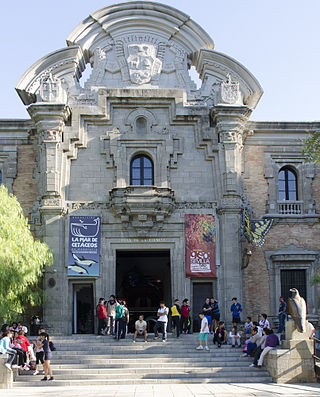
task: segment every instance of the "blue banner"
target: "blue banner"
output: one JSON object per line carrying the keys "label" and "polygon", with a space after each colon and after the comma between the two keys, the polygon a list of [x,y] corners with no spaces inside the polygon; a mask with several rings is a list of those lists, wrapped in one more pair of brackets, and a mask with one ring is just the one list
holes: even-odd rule
{"label": "blue banner", "polygon": [[100,248],[100,238],[101,218],[98,216],[70,216],[69,243],[68,266],[68,276],[99,276]]}

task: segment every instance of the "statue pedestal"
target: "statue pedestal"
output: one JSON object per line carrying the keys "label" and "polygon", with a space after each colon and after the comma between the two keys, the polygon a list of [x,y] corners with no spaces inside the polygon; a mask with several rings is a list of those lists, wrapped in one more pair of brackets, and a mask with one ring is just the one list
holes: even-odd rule
{"label": "statue pedestal", "polygon": [[282,344],[282,348],[270,351],[265,358],[265,364],[268,371],[276,383],[305,383],[316,382],[316,377],[314,369],[314,363],[312,355],[314,350],[314,342],[310,340],[307,332],[301,333],[297,331],[293,320],[286,321],[286,339]]}

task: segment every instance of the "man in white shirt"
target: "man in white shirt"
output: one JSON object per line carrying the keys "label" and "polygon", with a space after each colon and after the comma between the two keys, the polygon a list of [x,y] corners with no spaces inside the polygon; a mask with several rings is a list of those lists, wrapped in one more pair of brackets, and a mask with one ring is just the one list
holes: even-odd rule
{"label": "man in white shirt", "polygon": [[158,334],[158,330],[160,329],[162,333],[162,342],[166,342],[167,333],[167,329],[168,315],[169,310],[165,305],[165,304],[162,300],[160,303],[160,307],[157,312],[157,315],[158,319],[154,327],[155,339],[159,338]]}
{"label": "man in white shirt", "polygon": [[144,335],[144,341],[147,342],[147,336],[148,338],[147,329],[147,324],[145,320],[144,322],[144,316],[142,315],[140,315],[138,320],[135,323],[135,331],[133,339],[133,344],[134,342],[135,344],[137,335]]}

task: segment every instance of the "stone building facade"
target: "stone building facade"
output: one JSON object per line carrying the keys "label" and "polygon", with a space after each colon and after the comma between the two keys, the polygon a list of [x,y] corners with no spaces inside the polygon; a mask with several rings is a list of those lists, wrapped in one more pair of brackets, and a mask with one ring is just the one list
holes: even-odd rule
{"label": "stone building facade", "polygon": [[[310,279],[318,269],[320,230],[320,168],[305,161],[301,151],[302,141],[311,131],[320,130],[320,122],[254,122],[249,119],[263,92],[256,78],[241,64],[227,55],[214,51],[214,43],[207,33],[186,14],[163,4],[137,1],[107,7],[93,13],[73,30],[67,39],[67,46],[42,58],[28,69],[15,87],[30,116],[30,120],[0,120],[0,169],[2,181],[20,200],[35,236],[48,243],[54,254],[54,265],[46,270],[44,281],[46,296],[43,313],[45,323],[55,333],[93,332],[95,302],[100,297],[114,293],[127,298],[133,313],[144,310],[147,316],[155,309],[153,295],[170,303],[172,299],[189,297],[194,308],[194,320],[206,294],[218,297],[223,318],[231,320],[230,306],[232,297],[236,295],[248,314],[256,318],[262,311],[276,316],[279,296],[296,282],[304,291],[310,315],[317,316],[318,292],[316,286],[310,286]],[[185,266],[185,214],[214,214],[216,221],[216,278],[186,277]],[[70,216],[101,216],[100,268],[97,276],[70,274],[68,260]],[[251,207],[254,219],[274,219],[262,248],[241,239],[241,225],[244,202]],[[194,66],[203,82],[198,89],[188,72]],[[81,74],[91,65],[92,71],[83,87],[80,83]],[[125,288],[127,282],[134,287],[130,293]]]}

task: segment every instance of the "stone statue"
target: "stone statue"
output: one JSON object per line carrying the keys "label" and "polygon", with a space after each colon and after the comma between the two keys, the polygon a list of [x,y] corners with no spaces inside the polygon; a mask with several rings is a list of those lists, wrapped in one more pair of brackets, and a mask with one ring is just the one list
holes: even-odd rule
{"label": "stone statue", "polygon": [[303,333],[306,331],[306,316],[307,312],[306,307],[306,303],[304,299],[299,295],[299,291],[295,288],[293,288],[289,290],[292,294],[291,298],[288,298],[288,304],[289,314],[291,315],[295,322],[296,327],[298,331],[298,332]]}

